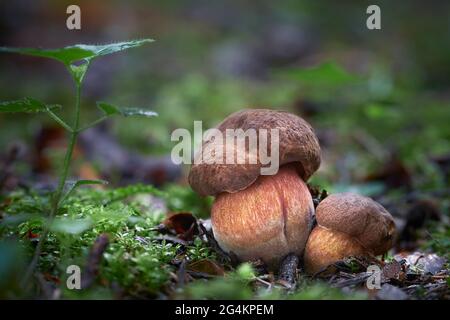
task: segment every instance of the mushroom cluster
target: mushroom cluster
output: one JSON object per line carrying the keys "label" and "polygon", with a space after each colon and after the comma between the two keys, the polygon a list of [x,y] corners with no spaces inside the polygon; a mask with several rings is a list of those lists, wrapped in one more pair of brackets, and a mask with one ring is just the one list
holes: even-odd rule
{"label": "mushroom cluster", "polygon": [[234,253],[239,259],[246,261],[261,259],[272,269],[276,268],[284,257],[291,253],[303,258],[307,273],[315,273],[330,264],[347,256],[376,255],[385,253],[391,246],[395,228],[392,216],[380,205],[369,198],[349,193],[332,195],[323,200],[315,210],[306,182],[319,167],[321,159],[319,142],[311,126],[303,119],[290,113],[263,109],[251,109],[237,112],[229,116],[216,127],[226,136],[230,130],[267,130],[276,129],[279,133],[279,171],[273,175],[260,175],[263,164],[258,148],[252,149],[245,143],[227,143],[214,139],[203,141],[203,146],[195,157],[204,159],[217,143],[226,147],[219,150],[233,154],[244,154],[244,158],[257,160],[244,163],[213,163],[206,161],[194,161],[189,174],[189,182],[194,191],[204,196],[211,195],[215,197],[211,214],[212,229],[217,242],[224,251]]}
{"label": "mushroom cluster", "polygon": [[305,269],[307,273],[314,274],[322,270],[330,264],[349,256],[371,256],[384,254],[391,248],[395,231],[395,225],[392,217],[388,211],[378,203],[367,197],[352,193],[339,193],[328,196],[316,207],[316,217],[317,225],[310,234],[305,250],[304,257]]}

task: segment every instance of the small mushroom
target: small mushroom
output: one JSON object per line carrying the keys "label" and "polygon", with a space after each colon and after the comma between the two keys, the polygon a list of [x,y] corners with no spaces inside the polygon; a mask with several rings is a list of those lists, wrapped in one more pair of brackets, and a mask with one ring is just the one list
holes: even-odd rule
{"label": "small mushroom", "polygon": [[385,208],[370,198],[352,193],[339,193],[328,196],[316,207],[316,217],[317,225],[310,234],[306,247],[304,257],[305,271],[310,274],[315,274],[334,262],[350,256],[371,256],[384,254],[392,247],[395,230],[395,226],[393,218]]}
{"label": "small mushroom", "polygon": [[214,140],[208,140],[203,143],[202,151],[195,157],[209,157],[205,150],[210,150],[215,143],[225,145],[223,152],[240,153],[245,155],[245,159],[257,159],[256,163],[233,164],[197,163],[192,166],[189,175],[189,183],[194,190],[201,195],[212,195],[216,197],[212,207],[211,219],[214,236],[222,249],[227,252],[232,252],[242,260],[262,259],[270,268],[278,266],[281,259],[289,253],[294,253],[301,256],[313,224],[314,208],[311,195],[305,182],[320,166],[320,149],[318,141],[310,125],[298,116],[285,112],[261,109],[239,111],[229,116],[216,128],[226,135],[227,129],[254,129],[258,131],[264,129],[279,129],[279,171],[273,175],[262,175],[260,170],[264,165],[259,157],[259,148],[252,150],[245,144],[232,143]]}

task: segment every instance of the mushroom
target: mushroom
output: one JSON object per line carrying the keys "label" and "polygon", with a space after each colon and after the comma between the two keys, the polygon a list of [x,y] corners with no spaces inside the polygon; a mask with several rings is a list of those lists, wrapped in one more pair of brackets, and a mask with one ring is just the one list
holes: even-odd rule
{"label": "mushroom", "polygon": [[311,233],[307,242],[304,257],[305,271],[310,274],[315,274],[331,264],[344,258],[352,256],[371,256],[384,254],[391,248],[395,232],[395,226],[393,218],[385,208],[370,198],[352,193],[339,193],[328,196],[316,207],[316,217],[317,225]]}
{"label": "mushroom", "polygon": [[232,252],[241,260],[247,261],[261,258],[271,268],[278,266],[282,258],[292,252],[301,256],[313,224],[314,208],[311,195],[305,182],[320,166],[320,149],[317,137],[308,123],[298,116],[285,112],[262,109],[253,109],[233,113],[216,128],[226,136],[228,129],[254,129],[259,132],[263,129],[279,129],[279,171],[273,175],[261,175],[261,169],[264,165],[260,158],[259,147],[252,150],[244,144],[233,143],[209,139],[203,142],[201,151],[195,155],[195,159],[209,157],[206,151],[215,146],[224,146],[223,152],[230,152],[235,155],[239,153],[244,154],[246,160],[256,159],[255,164],[247,161],[243,164],[223,164],[194,161],[189,174],[189,183],[194,190],[201,195],[210,195],[215,196],[211,214],[212,227],[214,235],[220,247],[227,252]]}

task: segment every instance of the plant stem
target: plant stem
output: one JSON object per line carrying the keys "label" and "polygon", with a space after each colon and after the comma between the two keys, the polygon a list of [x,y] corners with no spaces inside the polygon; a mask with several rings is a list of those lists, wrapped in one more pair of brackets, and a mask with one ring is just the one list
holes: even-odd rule
{"label": "plant stem", "polygon": [[32,260],[29,265],[21,284],[22,288],[27,286],[37,264],[40,256],[43,245],[49,233],[50,227],[59,208],[59,203],[63,194],[64,188],[68,175],[73,153],[79,132],[80,113],[81,83],[76,82],[76,92],[75,115],[74,124],[70,133],[68,146],[66,150],[62,172],[59,181],[58,186],[52,198],[51,204],[52,204],[47,223],[44,227],[34,253]]}
{"label": "plant stem", "polygon": [[86,125],[78,130],[80,132],[84,131],[92,127],[93,127],[98,124],[109,118],[108,116],[104,116],[94,121],[87,125]]}
{"label": "plant stem", "polygon": [[49,109],[48,108],[47,112],[53,119],[65,129],[69,132],[72,132],[73,130],[68,124],[54,113]]}
{"label": "plant stem", "polygon": [[80,108],[81,85],[77,83],[76,88],[76,95],[75,118],[73,127],[73,131],[70,133],[69,144],[65,156],[62,174],[60,177],[59,183],[53,199],[53,206],[52,213],[55,214],[58,206],[58,204],[63,192],[65,183],[67,179],[74,148],[76,143],[79,132]]}

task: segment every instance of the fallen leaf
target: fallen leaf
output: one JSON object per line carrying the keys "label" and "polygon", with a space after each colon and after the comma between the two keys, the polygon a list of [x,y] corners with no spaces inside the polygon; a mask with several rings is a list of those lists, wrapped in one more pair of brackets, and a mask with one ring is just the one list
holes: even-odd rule
{"label": "fallen leaf", "polygon": [[396,261],[405,260],[407,266],[415,268],[425,274],[432,274],[432,275],[436,274],[442,270],[446,261],[446,259],[435,254],[427,254],[419,252],[415,252],[408,255],[403,254],[399,254],[394,257]]}
{"label": "fallen leaf", "polygon": [[53,275],[49,273],[43,273],[44,278],[47,282],[48,281],[52,282],[58,285],[61,283],[61,279],[56,276]]}
{"label": "fallen leaf", "polygon": [[394,260],[394,261],[387,263],[383,266],[382,273],[383,277],[387,279],[399,279],[402,271],[402,266],[398,261]]}
{"label": "fallen leaf", "polygon": [[181,239],[189,241],[193,239],[195,235],[199,235],[199,230],[197,220],[191,213],[181,212],[182,213],[177,213],[170,216],[163,221],[163,224],[169,229],[173,230]]}
{"label": "fallen leaf", "polygon": [[30,239],[34,239],[39,238],[39,234],[38,233],[34,233],[32,230],[28,230],[27,233],[27,237]]}
{"label": "fallen leaf", "polygon": [[195,261],[190,263],[186,266],[186,270],[189,271],[193,272],[200,273],[217,276],[223,276],[224,274],[224,269],[219,265],[215,262],[209,259],[203,259],[201,260]]}
{"label": "fallen leaf", "polygon": [[429,254],[424,257],[420,258],[416,265],[417,265],[423,269],[425,273],[435,274],[441,271],[446,261],[446,259],[435,254]]}

